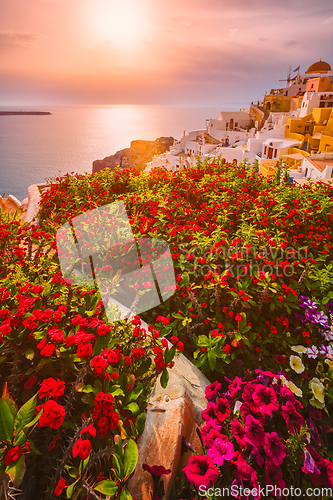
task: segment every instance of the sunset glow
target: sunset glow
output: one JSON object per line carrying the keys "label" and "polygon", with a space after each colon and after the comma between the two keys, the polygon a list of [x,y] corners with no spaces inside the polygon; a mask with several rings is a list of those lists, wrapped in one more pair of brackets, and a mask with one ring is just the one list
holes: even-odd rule
{"label": "sunset glow", "polygon": [[124,0],[18,0],[12,1],[0,0],[1,13],[0,24],[0,99],[2,103],[38,102],[121,104],[164,104],[218,105],[222,102],[248,102],[260,98],[281,79],[285,79],[290,65],[295,69],[299,64],[302,71],[320,58],[332,64],[331,46],[333,41],[333,8],[331,0],[294,0],[256,0],[252,2],[245,0]]}
{"label": "sunset glow", "polygon": [[141,40],[143,36],[149,35],[148,13],[145,4],[139,0],[125,0],[121,2],[113,2],[109,0],[94,0],[87,4],[87,25],[91,32],[92,38],[97,42],[110,41],[117,45],[120,49],[123,48],[134,50]]}

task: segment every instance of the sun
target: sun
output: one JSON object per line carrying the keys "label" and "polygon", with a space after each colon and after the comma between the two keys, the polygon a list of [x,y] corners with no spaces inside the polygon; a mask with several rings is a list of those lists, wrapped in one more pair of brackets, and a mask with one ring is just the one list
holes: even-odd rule
{"label": "sun", "polygon": [[107,40],[112,42],[121,48],[127,48],[132,49],[139,44],[147,33],[149,28],[147,6],[141,0],[94,0],[88,3],[87,20],[92,35],[96,41],[102,41]]}

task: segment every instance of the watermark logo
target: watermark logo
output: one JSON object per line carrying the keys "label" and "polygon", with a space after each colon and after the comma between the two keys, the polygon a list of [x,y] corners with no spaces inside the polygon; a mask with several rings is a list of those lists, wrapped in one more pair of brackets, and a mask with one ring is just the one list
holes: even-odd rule
{"label": "watermark logo", "polygon": [[120,201],[105,205],[84,213],[61,226],[56,235],[57,250],[61,269],[64,280],[74,285],[98,287],[109,322],[117,321],[134,314],[138,314],[148,310],[158,305],[172,296],[176,288],[175,276],[169,244],[163,240],[155,238],[145,238],[135,239],[129,222],[124,203]]}

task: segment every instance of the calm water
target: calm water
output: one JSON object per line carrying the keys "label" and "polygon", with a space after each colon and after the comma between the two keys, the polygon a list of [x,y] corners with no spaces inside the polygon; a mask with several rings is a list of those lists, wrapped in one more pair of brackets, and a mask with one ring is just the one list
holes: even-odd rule
{"label": "calm water", "polygon": [[[93,161],[113,154],[118,150],[128,147],[133,139],[153,140],[162,136],[172,136],[179,140],[185,132],[205,127],[207,118],[215,118],[221,109],[239,109],[245,107],[244,103],[211,108],[207,107],[191,107],[144,105],[87,106],[57,106],[29,108],[9,108],[13,110],[31,110],[50,111],[53,115],[37,116],[0,116],[0,195],[12,194],[22,201],[27,195],[27,189],[30,184],[43,182],[48,178],[71,172],[82,173],[86,172],[91,173]],[[10,109],[2,106],[2,110]]]}

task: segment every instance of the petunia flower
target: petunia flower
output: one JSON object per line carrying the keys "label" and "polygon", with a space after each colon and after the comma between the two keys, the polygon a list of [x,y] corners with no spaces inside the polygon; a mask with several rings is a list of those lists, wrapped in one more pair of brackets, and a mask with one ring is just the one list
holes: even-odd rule
{"label": "petunia flower", "polygon": [[219,422],[223,423],[225,419],[229,417],[231,412],[230,403],[227,398],[219,398],[216,403],[216,405],[214,409],[214,412],[216,417]]}
{"label": "petunia flower", "polygon": [[281,410],[282,417],[285,421],[288,429],[293,434],[299,433],[300,430],[302,426],[305,422],[304,419],[301,414],[298,413],[294,405],[289,401],[287,401],[286,405],[281,407],[282,412]]}
{"label": "petunia flower", "polygon": [[280,467],[275,465],[270,461],[272,460],[267,459],[266,462],[265,470],[266,478],[266,483],[267,485],[271,485],[277,488],[283,489],[285,487],[285,483],[282,476],[282,471]]}
{"label": "petunia flower", "polygon": [[286,362],[286,358],[282,355],[281,355],[278,354],[274,356],[277,363],[282,364],[284,364]]}
{"label": "petunia flower", "polygon": [[221,383],[217,381],[209,385],[205,388],[205,396],[207,400],[215,400],[218,395],[220,390],[221,390]]}
{"label": "petunia flower", "polygon": [[216,408],[216,403],[215,405],[212,401],[208,402],[206,409],[201,412],[201,413],[203,420],[208,421],[212,418],[214,419],[215,418],[215,414],[214,411]]}
{"label": "petunia flower", "polygon": [[245,423],[245,440],[251,444],[258,449],[264,444],[265,431],[260,421],[256,419],[251,415],[247,415]]}
{"label": "petunia flower", "polygon": [[195,488],[198,490],[201,485],[205,486],[206,489],[208,489],[210,485],[216,481],[219,475],[219,471],[214,464],[212,458],[206,455],[191,456],[187,466],[182,469],[189,483],[194,484]]}
{"label": "petunia flower", "polygon": [[214,463],[222,467],[224,459],[228,461],[232,459],[234,455],[234,448],[233,444],[228,441],[225,441],[220,438],[216,438],[214,442],[212,447],[208,450],[207,454],[212,458]]}
{"label": "petunia flower", "polygon": [[296,353],[301,354],[307,351],[307,348],[301,345],[296,345],[298,346],[292,346],[291,349],[292,350],[295,352],[298,352]]}
{"label": "petunia flower", "polygon": [[312,359],[316,359],[318,355],[318,348],[315,346],[313,346],[307,349],[307,353],[308,357]]}
{"label": "petunia flower", "polygon": [[161,478],[161,476],[165,475],[169,475],[171,473],[171,469],[166,469],[162,466],[156,466],[158,465],[150,466],[147,464],[143,464],[142,467],[143,469],[151,474],[153,481],[153,498],[159,494],[161,488],[163,495],[164,489],[164,483],[160,482]]}
{"label": "petunia flower", "polygon": [[257,463],[259,467],[262,467],[263,463],[264,465],[264,460],[259,451],[257,448],[253,448],[251,453],[255,456],[256,460]]}
{"label": "petunia flower", "polygon": [[270,433],[266,433],[265,436],[264,447],[266,455],[270,458],[273,464],[277,466],[282,464],[283,460],[286,455],[286,447],[281,441],[277,433],[275,432]]}
{"label": "petunia flower", "polygon": [[303,450],[304,461],[302,469],[303,472],[307,474],[309,473],[314,474],[320,474],[320,472],[317,466],[315,461],[310,453],[307,449]]}
{"label": "petunia flower", "polygon": [[299,374],[303,372],[305,369],[305,368],[300,357],[298,356],[291,355],[290,358],[290,365],[293,370],[297,373]]}
{"label": "petunia flower", "polygon": [[258,384],[256,387],[252,397],[255,404],[258,410],[270,416],[273,414],[271,413],[278,411],[279,407],[279,403],[277,401],[276,393],[273,389],[262,384]]}
{"label": "petunia flower", "polygon": [[241,448],[245,448],[246,444],[245,439],[245,429],[238,420],[239,419],[235,418],[230,422],[230,431],[236,440],[240,447]]}
{"label": "petunia flower", "polygon": [[318,378],[314,377],[314,379],[313,377],[309,383],[309,386],[312,391],[314,396],[319,402],[323,404],[324,402],[324,396],[323,392],[325,387],[324,386]]}

